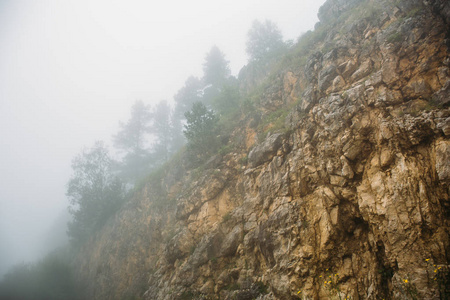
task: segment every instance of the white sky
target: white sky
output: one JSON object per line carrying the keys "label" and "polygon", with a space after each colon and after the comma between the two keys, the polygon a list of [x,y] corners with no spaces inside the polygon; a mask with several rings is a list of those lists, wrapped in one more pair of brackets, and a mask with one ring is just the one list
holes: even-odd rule
{"label": "white sky", "polygon": [[235,76],[246,62],[245,47],[246,34],[254,19],[270,19],[278,25],[286,39],[295,39],[302,33],[313,28],[318,10],[325,0],[193,0],[189,1],[173,0],[160,1],[116,0],[0,0],[0,276],[11,263],[33,260],[48,249],[41,241],[60,213],[66,208],[65,185],[71,174],[70,161],[83,147],[92,145],[96,139],[110,142],[120,120],[127,121],[132,103],[137,99],[152,104],[164,99],[170,100],[190,74],[202,77],[202,66],[205,55],[214,44],[225,53]]}

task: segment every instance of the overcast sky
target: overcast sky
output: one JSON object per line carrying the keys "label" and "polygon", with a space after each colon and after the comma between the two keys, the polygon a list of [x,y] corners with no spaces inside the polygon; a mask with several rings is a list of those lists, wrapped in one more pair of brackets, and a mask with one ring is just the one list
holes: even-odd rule
{"label": "overcast sky", "polygon": [[235,76],[246,62],[245,46],[246,34],[254,19],[270,19],[279,26],[285,39],[295,39],[302,33],[312,29],[317,20],[317,11],[325,0],[192,0],[188,1],[172,0],[161,1],[135,0],[120,1],[110,0],[35,0],[0,0],[0,275],[13,263],[34,260],[46,251],[49,243],[42,243],[56,219],[66,208],[65,185],[71,174],[70,161],[84,147],[92,146],[95,140],[111,141],[111,137],[118,129],[118,121],[127,121],[132,103],[137,99],[152,104],[164,99],[170,100],[190,75],[202,77],[202,66],[205,55],[214,44],[225,53]]}

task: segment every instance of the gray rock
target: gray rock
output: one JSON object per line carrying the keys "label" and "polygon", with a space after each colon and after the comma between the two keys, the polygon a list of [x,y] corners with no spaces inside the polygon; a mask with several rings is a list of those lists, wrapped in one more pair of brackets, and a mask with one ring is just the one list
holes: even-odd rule
{"label": "gray rock", "polygon": [[238,225],[233,228],[233,229],[225,238],[222,244],[222,246],[220,252],[220,256],[230,256],[234,255],[239,245],[243,238],[243,231],[242,226]]}
{"label": "gray rock", "polygon": [[368,76],[372,71],[372,69],[373,63],[371,59],[364,61],[359,67],[351,76],[352,80],[355,81],[356,81],[365,77],[366,76]]}
{"label": "gray rock", "polygon": [[441,141],[437,143],[436,148],[436,169],[438,176],[439,180],[444,181],[450,181],[450,163],[449,165],[450,157],[450,142],[448,141]]}
{"label": "gray rock", "polygon": [[270,136],[261,144],[257,146],[251,150],[248,156],[248,161],[251,167],[257,166],[271,159],[276,155],[277,151],[282,145],[283,134],[277,133]]}
{"label": "gray rock", "polygon": [[450,102],[450,80],[448,80],[442,89],[441,89],[433,95],[433,100],[439,105],[444,106],[448,106]]}
{"label": "gray rock", "polygon": [[441,130],[447,136],[449,136],[450,134],[450,117],[447,118],[438,123],[436,127]]}
{"label": "gray rock", "polygon": [[200,242],[192,255],[190,256],[189,261],[190,265],[198,267],[206,263],[211,259],[218,258],[221,247],[223,238],[223,234],[218,231],[214,231],[209,234],[205,235]]}
{"label": "gray rock", "polygon": [[318,79],[318,87],[320,91],[324,91],[330,86],[337,75],[338,75],[336,66],[334,65],[330,65],[320,71]]}

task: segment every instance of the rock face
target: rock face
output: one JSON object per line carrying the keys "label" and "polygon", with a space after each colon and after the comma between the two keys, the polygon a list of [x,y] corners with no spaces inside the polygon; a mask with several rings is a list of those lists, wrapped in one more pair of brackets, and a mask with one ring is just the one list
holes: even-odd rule
{"label": "rock face", "polygon": [[266,138],[262,144],[258,145],[251,150],[248,156],[249,165],[254,167],[271,160],[277,153],[277,151],[281,146],[283,138],[283,134],[277,133]]}
{"label": "rock face", "polygon": [[[316,43],[303,64],[293,65],[281,72],[270,89],[278,92],[262,94],[260,101],[271,109],[289,107],[295,97],[301,101],[288,112],[283,133],[274,133],[252,146],[244,140],[213,169],[189,171],[172,179],[178,169],[174,165],[160,180],[148,184],[82,251],[78,260],[79,275],[87,279],[89,299],[270,299],[409,299],[438,299],[448,292],[450,241],[450,111],[448,107],[449,73],[449,1],[370,1],[330,0],[322,7],[319,15],[321,23],[316,30],[326,28],[326,37]],[[244,115],[235,134],[255,141],[254,117]],[[271,113],[261,108],[261,116]],[[248,156],[247,165],[242,158]]]}

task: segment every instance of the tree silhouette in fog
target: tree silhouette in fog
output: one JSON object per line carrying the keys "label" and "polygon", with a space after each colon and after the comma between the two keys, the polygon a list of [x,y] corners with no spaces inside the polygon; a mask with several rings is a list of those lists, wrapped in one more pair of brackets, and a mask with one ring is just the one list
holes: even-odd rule
{"label": "tree silhouette in fog", "polygon": [[217,136],[218,132],[218,117],[201,102],[196,102],[193,106],[192,110],[185,113],[187,123],[185,127],[184,133],[188,141],[187,148],[190,157],[193,162],[198,162],[214,153],[218,147],[218,140]]}
{"label": "tree silhouette in fog", "polygon": [[101,142],[97,142],[91,149],[85,150],[73,159],[72,164],[73,174],[67,185],[67,195],[71,205],[69,210],[74,219],[68,224],[68,234],[72,239],[72,241],[76,243],[85,241],[91,234],[103,226],[107,219],[117,211],[124,200],[125,196],[124,184],[113,172],[113,161],[110,157],[108,151]]}
{"label": "tree silhouette in fog", "polygon": [[255,20],[247,34],[246,51],[251,61],[261,61],[270,57],[276,54],[281,50],[285,48],[286,46],[283,41],[283,37],[279,29],[276,24],[269,20],[262,22]]}

